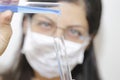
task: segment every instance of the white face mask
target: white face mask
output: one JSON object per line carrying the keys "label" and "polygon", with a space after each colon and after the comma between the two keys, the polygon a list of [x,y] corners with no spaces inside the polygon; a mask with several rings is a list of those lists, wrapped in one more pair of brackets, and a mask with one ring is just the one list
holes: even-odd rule
{"label": "white face mask", "polygon": [[[23,48],[23,52],[25,55],[28,61],[32,68],[36,71],[42,76],[48,78],[58,77],[59,76],[58,63],[57,58],[56,60],[56,55],[54,47],[54,38],[40,34],[33,32],[28,31],[28,34],[26,36],[25,43]],[[78,64],[82,64],[84,57],[84,52],[88,43],[84,45],[79,44],[69,41],[65,40],[65,43],[68,59],[71,70]],[[60,54],[62,58],[62,56],[65,57],[63,56],[65,55],[61,54]],[[63,67],[64,66],[64,62],[62,62]]]}

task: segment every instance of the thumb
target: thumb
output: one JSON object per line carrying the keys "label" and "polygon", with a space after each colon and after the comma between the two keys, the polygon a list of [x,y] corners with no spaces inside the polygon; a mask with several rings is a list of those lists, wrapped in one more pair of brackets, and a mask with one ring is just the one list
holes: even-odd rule
{"label": "thumb", "polygon": [[12,15],[13,13],[12,12],[8,10],[9,11],[7,11],[0,13],[0,56],[2,54],[7,47],[9,41],[12,34],[12,31],[10,23],[11,23]]}
{"label": "thumb", "polygon": [[13,13],[9,10],[6,11],[2,13],[0,13],[0,24],[3,25],[9,25],[11,21]]}

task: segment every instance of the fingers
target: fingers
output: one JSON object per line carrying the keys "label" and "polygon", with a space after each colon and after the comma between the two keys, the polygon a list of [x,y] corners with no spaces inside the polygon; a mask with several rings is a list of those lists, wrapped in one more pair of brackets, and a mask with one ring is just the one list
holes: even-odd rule
{"label": "fingers", "polygon": [[10,5],[17,5],[19,1],[20,0],[11,0]]}
{"label": "fingers", "polygon": [[6,11],[2,13],[0,13],[0,55],[4,52],[7,47],[9,41],[12,34],[12,30],[10,26],[11,16],[12,18],[12,12],[10,11]]}
{"label": "fingers", "polygon": [[0,13],[0,55],[4,52],[7,47],[9,41],[12,34],[12,30],[10,25],[12,14],[12,12],[8,10],[9,11],[6,11],[2,13]]}
{"label": "fingers", "polygon": [[2,13],[0,13],[0,24],[3,25],[9,25],[11,21],[12,15],[13,13],[9,10],[6,11]]}
{"label": "fingers", "polygon": [[[1,12],[0,15],[0,54],[2,54],[5,50],[7,47],[9,41],[12,34],[12,32],[11,25],[10,25],[13,13],[9,10],[8,10],[4,12]],[[17,5],[19,0],[0,0],[0,4],[7,5]]]}
{"label": "fingers", "polygon": [[[0,24],[9,24],[11,20],[12,16],[12,12],[8,10],[9,11],[7,11],[0,13]],[[0,0],[0,4],[7,5],[17,5],[19,1],[20,0]]]}
{"label": "fingers", "polygon": [[20,0],[0,0],[0,4],[9,5],[17,5],[19,1]]}
{"label": "fingers", "polygon": [[10,0],[2,0],[1,3],[1,4],[5,4],[6,5],[10,3]]}

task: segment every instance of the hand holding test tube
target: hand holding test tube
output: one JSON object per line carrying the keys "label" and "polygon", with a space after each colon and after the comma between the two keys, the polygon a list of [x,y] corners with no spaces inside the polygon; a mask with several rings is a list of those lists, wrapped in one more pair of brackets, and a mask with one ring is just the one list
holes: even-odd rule
{"label": "hand holding test tube", "polygon": [[[12,32],[11,25],[10,25],[13,13],[9,10],[5,11],[0,13],[0,55],[4,52],[7,47],[8,44],[11,36],[12,34]],[[20,0],[0,0],[0,4],[5,5],[17,5],[19,1]]]}

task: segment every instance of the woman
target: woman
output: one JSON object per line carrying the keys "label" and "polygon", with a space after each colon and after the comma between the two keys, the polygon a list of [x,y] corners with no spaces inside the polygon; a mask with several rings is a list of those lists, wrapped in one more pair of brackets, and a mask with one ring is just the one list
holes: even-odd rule
{"label": "woman", "polygon": [[[51,0],[54,2],[58,2],[63,4],[60,7],[62,11],[62,15],[61,15],[59,20],[58,21],[57,27],[63,28],[67,29],[68,33],[64,33],[65,37],[65,39],[69,40],[76,43],[80,44],[85,41],[83,40],[82,42],[82,39],[78,40],[78,37],[82,35],[83,36],[89,36],[91,39],[88,40],[83,52],[84,52],[84,59],[82,63],[81,64],[77,63],[75,67],[71,70],[72,76],[73,79],[78,80],[99,80],[99,76],[97,71],[97,67],[95,59],[93,43],[93,40],[98,30],[100,22],[101,10],[101,1],[99,0],[82,0],[84,1],[76,0],[61,0],[55,1],[57,0]],[[28,56],[26,49],[25,52],[27,53],[21,54],[21,59],[18,68],[14,71],[9,74],[4,76],[4,80],[30,80],[34,79],[41,80],[59,80],[59,76],[57,76],[53,78],[49,79],[45,77],[41,76],[41,74],[39,74],[39,70],[37,73],[37,69],[33,67],[35,66],[29,61],[30,60],[26,57]],[[38,25],[34,24],[35,21],[33,20],[38,20],[36,19],[42,15],[36,14],[31,14],[30,16],[31,22],[31,26],[36,26]],[[33,28],[32,27],[33,32],[38,32],[49,36],[49,34],[44,31],[38,31],[37,29]],[[45,23],[38,23],[44,27],[50,27],[48,26],[52,24],[47,23],[43,22]],[[23,26],[26,26],[26,24],[25,24],[27,20],[25,19],[24,18]],[[26,37],[24,44],[28,44],[26,43],[28,39]],[[54,34],[57,34],[57,32],[62,29],[60,29]],[[73,28],[68,28],[70,27],[75,27]],[[81,30],[80,28],[82,28],[82,32]],[[41,20],[43,19],[44,21],[43,17]],[[26,36],[28,36],[27,33]],[[72,37],[72,38],[70,37],[71,35]],[[41,1],[43,0],[39,0]],[[24,50],[24,48],[22,49]],[[66,35],[67,34],[69,35]]]}

